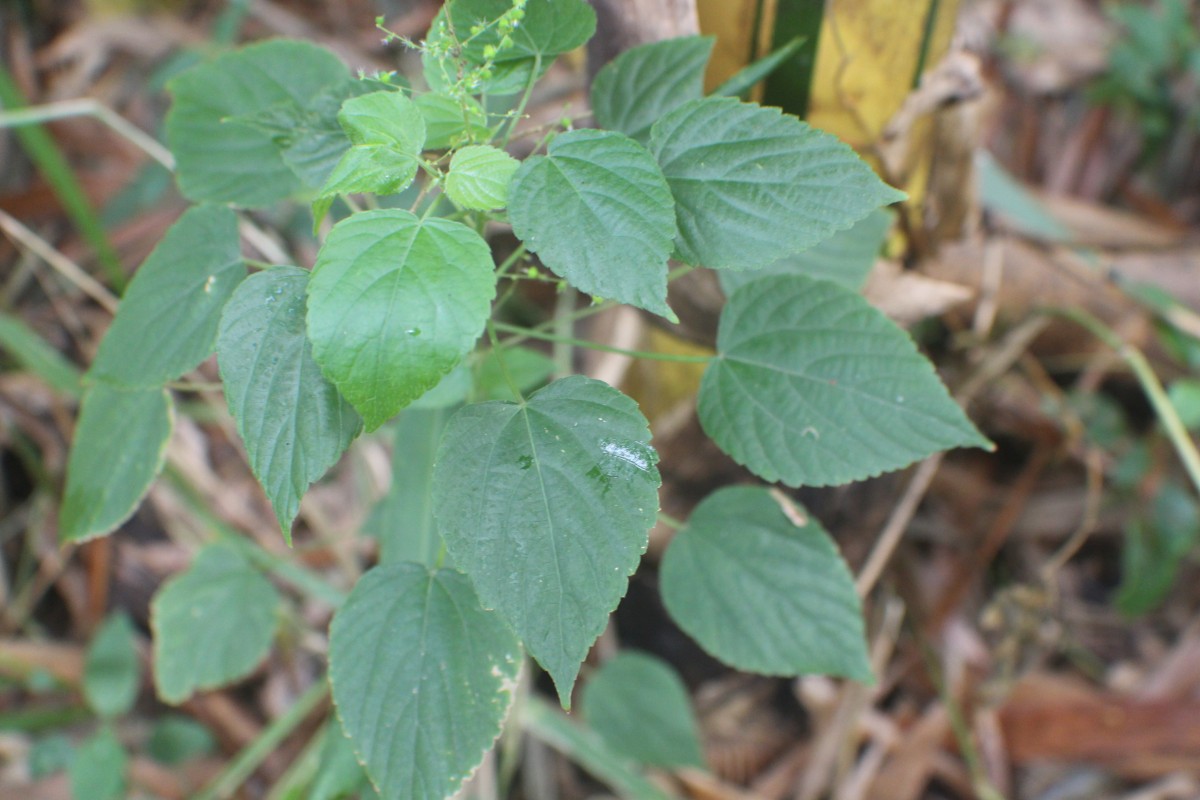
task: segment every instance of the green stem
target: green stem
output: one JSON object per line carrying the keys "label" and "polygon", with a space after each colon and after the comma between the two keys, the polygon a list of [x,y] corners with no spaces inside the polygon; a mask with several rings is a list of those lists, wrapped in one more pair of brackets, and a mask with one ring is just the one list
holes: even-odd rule
{"label": "green stem", "polygon": [[658,521],[675,530],[681,530],[686,527],[686,523],[672,516],[660,511],[657,515]]}
{"label": "green stem", "polygon": [[327,697],[329,690],[327,681],[323,677],[302,695],[294,703],[285,713],[270,723],[255,740],[242,750],[206,788],[194,796],[193,800],[222,800],[231,796],[254,772],[262,763],[309,715]]}
{"label": "green stem", "polygon": [[1120,338],[1113,330],[1087,311],[1073,308],[1069,309],[1047,309],[1045,313],[1065,318],[1085,328],[1118,354],[1130,367],[1159,418],[1168,437],[1180,458],[1197,492],[1200,493],[1200,454],[1167,393],[1144,355],[1137,349]]}
{"label": "green stem", "polygon": [[501,143],[501,149],[507,146],[517,126],[522,118],[533,89],[541,71],[542,58],[541,53],[536,53],[533,68],[524,91]]}
{"label": "green stem", "polygon": [[[490,323],[496,330],[516,334],[516,340],[532,338],[625,355],[635,358],[668,362],[685,363],[710,363],[715,356],[674,354],[632,350],[600,344],[586,340],[561,336],[532,329],[499,322]],[[503,344],[510,345],[516,343],[513,338]]]}
{"label": "green stem", "polygon": [[571,316],[575,308],[578,293],[573,287],[566,285],[557,294],[553,319],[553,334],[552,360],[554,364],[554,378],[566,377],[574,373],[574,341],[572,335],[575,326]]}
{"label": "green stem", "polygon": [[498,279],[504,277],[509,270],[527,253],[527,246],[522,242],[496,269],[496,274]]}

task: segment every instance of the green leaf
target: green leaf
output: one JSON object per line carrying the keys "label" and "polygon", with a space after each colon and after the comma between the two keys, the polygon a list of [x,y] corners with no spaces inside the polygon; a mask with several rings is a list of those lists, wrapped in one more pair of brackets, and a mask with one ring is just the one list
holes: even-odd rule
{"label": "green leaf", "polygon": [[68,768],[75,756],[75,750],[70,738],[61,733],[52,733],[36,741],[29,750],[26,763],[28,767],[30,778],[37,780],[55,774]]}
{"label": "green leaf", "polygon": [[69,456],[63,504],[60,514],[60,542],[79,542],[109,533],[131,516],[161,468],[173,424],[172,403],[164,389],[121,389],[98,384],[85,393]]}
{"label": "green leaf", "polygon": [[795,275],[764,277],[736,290],[721,314],[716,356],[701,381],[698,415],[705,430],[722,449],[763,479],[798,486],[836,485],[897,469],[940,450],[960,446],[991,447],[948,394],[928,360],[921,355],[907,334],[855,293],[836,284]]}
{"label": "green leaf", "polygon": [[226,207],[200,206],[191,208],[175,222],[138,271],[125,294],[113,322],[102,341],[89,375],[109,383],[138,388],[159,387],[195,368],[213,352],[221,310],[247,272],[240,254],[236,215]]}
{"label": "green leaf", "polygon": [[306,335],[306,289],[310,273],[294,267],[278,267],[255,274],[241,284],[224,310],[217,350],[226,400],[247,450],[250,465],[272,504],[283,534],[290,544],[292,524],[306,488],[334,465],[363,427],[361,418],[319,370]]}
{"label": "green leaf", "polygon": [[[790,518],[765,488],[740,486],[722,489],[708,497],[694,510],[686,528],[671,540],[660,567],[662,597],[672,618],[709,653],[737,669],[771,675],[832,674],[872,683],[873,679],[864,634],[861,606],[852,577],[832,540],[818,522],[799,509]],[[792,520],[803,517],[803,525]]]}
{"label": "green leaf", "polygon": [[706,98],[685,103],[658,121],[652,128],[650,149],[655,155],[675,197],[679,234],[676,251],[684,262],[715,268],[757,268],[811,246],[858,221],[879,206],[901,200],[905,195],[882,183],[845,143],[777,110],[730,98]]}
{"label": "green leaf", "polygon": [[1168,391],[1168,395],[1182,422],[1188,429],[1193,430],[1200,428],[1200,380],[1188,378],[1180,378],[1172,382]]}
{"label": "green leaf", "polygon": [[124,800],[126,796],[126,773],[128,756],[111,728],[105,726],[77,749],[68,771],[73,800]]}
{"label": "green leaf", "polygon": [[445,184],[446,193],[453,202],[467,209],[486,210],[504,208],[508,199],[509,183],[520,163],[501,149],[486,145],[472,145],[460,149],[452,156]]}
{"label": "green leaf", "polygon": [[465,141],[469,142],[490,137],[490,131],[487,125],[487,116],[482,107],[473,98],[466,96],[460,100],[438,92],[429,92],[412,98],[423,116],[426,128],[425,148],[432,150],[445,149]]}
{"label": "green leaf", "polygon": [[77,397],[82,393],[80,371],[18,317],[0,312],[0,349],[6,352],[21,366],[40,377],[53,389],[69,396]]}
{"label": "green leaf", "polygon": [[[528,0],[525,6],[524,17],[511,33],[511,47],[499,48],[493,61],[498,64],[517,61],[528,61],[540,56],[547,63],[555,56],[583,46],[596,30],[596,14],[586,0]],[[476,63],[485,63],[484,50],[489,47],[498,47],[503,36],[496,25],[490,25],[477,36],[470,37],[469,33],[473,26],[494,21],[513,8],[512,0],[454,0],[449,5],[450,20],[464,44],[463,56]]]}
{"label": "green leaf", "polygon": [[271,40],[226,54],[180,74],[167,85],[175,100],[165,122],[167,143],[177,160],[177,173],[181,192],[193,201],[229,202],[248,207],[264,207],[302,190],[304,184],[284,159],[283,149],[272,134],[255,125],[236,121],[288,101],[303,107],[313,96],[344,83],[348,76],[347,68],[329,50],[299,41]]}
{"label": "green leaf", "polygon": [[434,472],[434,506],[439,529],[455,564],[470,576],[485,605],[498,611],[511,624],[532,655],[552,676],[565,707],[580,664],[626,589],[627,577],[635,571],[658,509],[657,453],[650,447],[647,422],[631,399],[604,383],[577,375],[554,382],[523,403],[490,402],[464,407],[451,420],[443,436]]}
{"label": "green leaf", "polygon": [[149,756],[160,763],[170,766],[180,764],[191,759],[211,754],[216,750],[216,744],[211,734],[205,726],[188,717],[173,714],[157,717],[146,744],[146,751]]}
{"label": "green leaf", "polygon": [[372,192],[378,194],[396,194],[411,184],[419,167],[419,158],[425,142],[425,122],[420,110],[413,101],[400,92],[380,91],[347,100],[337,117],[352,145],[334,168],[320,191],[321,197],[356,192]]}
{"label": "green leaf", "polygon": [[683,103],[702,97],[704,74],[715,41],[714,37],[693,36],[663,40],[630,48],[605,65],[596,75],[591,88],[591,103],[597,126],[602,128],[622,132],[645,146],[649,141],[651,128],[655,121]]}
{"label": "green leaf", "polygon": [[116,613],[109,616],[96,633],[88,650],[83,675],[83,692],[88,705],[101,717],[115,717],[126,713],[132,708],[138,693],[141,678],[135,631],[128,616],[122,613]]}
{"label": "green leaf", "polygon": [[555,137],[545,155],[528,158],[513,178],[508,212],[515,234],[551,269],[585,292],[635,305],[674,320],[675,316],[666,303],[666,266],[676,231],[670,190],[655,161],[643,147],[621,133],[581,129]]}
{"label": "green leaf", "polygon": [[519,643],[496,616],[482,608],[466,577],[446,569],[432,572],[415,563],[372,568],[357,584],[335,617],[330,630],[330,681],[339,717],[373,783],[384,797],[429,800],[450,797],[481,761],[495,739],[513,698],[521,659]]}
{"label": "green leaf", "polygon": [[341,723],[336,719],[331,719],[326,725],[322,737],[317,774],[308,792],[304,797],[308,800],[342,800],[346,798],[357,797],[363,792],[369,792],[371,797],[377,796],[371,787],[365,771],[357,759],[351,742],[342,729]]}
{"label": "green leaf", "polygon": [[455,408],[445,407],[430,409],[411,407],[401,412],[396,422],[393,443],[391,485],[387,494],[375,507],[364,529],[378,537],[380,544],[379,562],[384,565],[406,561],[415,562],[431,567],[436,566],[443,547],[433,515],[432,498],[432,482],[434,459],[442,433]]}
{"label": "green leaf", "polygon": [[326,88],[301,104],[291,100],[282,101],[271,107],[245,117],[239,117],[234,121],[257,127],[271,135],[279,148],[283,160],[301,180],[305,186],[315,189],[323,185],[336,165],[352,144],[337,119],[344,101],[379,90],[382,84],[373,80],[347,78],[342,82]]}
{"label": "green leaf", "polygon": [[689,766],[703,769],[705,765],[697,726],[686,688],[674,670],[660,659],[641,653],[625,652],[606,662],[583,686],[582,709],[589,726],[601,736],[612,750],[642,764],[667,768]]}
{"label": "green leaf", "polygon": [[278,620],[282,600],[271,583],[233,548],[223,545],[211,545],[199,553],[188,570],[167,581],[151,602],[151,623],[153,630],[154,677],[158,694],[166,703],[179,704],[191,697],[196,691],[217,688],[247,676],[267,654]]}
{"label": "green leaf", "polygon": [[438,218],[419,219],[405,210],[377,210],[354,215],[334,226],[321,250],[309,282],[308,330],[316,360],[324,373],[363,416],[368,430],[373,430],[432,387],[471,350],[487,322],[495,289],[494,267],[488,245],[466,225]]}
{"label": "green leaf", "polygon": [[764,276],[783,274],[797,274],[833,282],[855,291],[861,289],[877,259],[893,220],[893,214],[885,209],[877,209],[847,230],[838,232],[811,248],[780,260],[764,268],[747,271],[722,270],[717,274],[723,291],[728,296],[745,284]]}

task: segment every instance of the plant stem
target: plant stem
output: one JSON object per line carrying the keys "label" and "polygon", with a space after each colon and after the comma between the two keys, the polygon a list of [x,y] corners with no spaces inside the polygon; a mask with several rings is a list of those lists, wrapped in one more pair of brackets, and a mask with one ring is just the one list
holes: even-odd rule
{"label": "plant stem", "polygon": [[285,713],[270,723],[257,738],[241,751],[233,761],[203,790],[194,796],[193,800],[222,800],[231,796],[253,773],[281,742],[289,736],[327,696],[329,691],[328,683],[323,676],[298,699]]}
{"label": "plant stem", "polygon": [[531,329],[499,322],[490,323],[496,330],[516,334],[515,340],[507,340],[501,344],[510,345],[524,338],[532,338],[620,354],[642,359],[681,363],[710,363],[716,356],[674,354],[632,350],[605,345],[581,339],[566,337]]}
{"label": "plant stem", "polygon": [[1046,309],[1046,313],[1067,319],[1085,328],[1118,354],[1130,367],[1155,411],[1197,492],[1200,493],[1200,454],[1167,393],[1146,358],[1138,349],[1121,339],[1114,331],[1093,315],[1082,309],[1071,308],[1067,309]]}
{"label": "plant stem", "polygon": [[525,402],[523,394],[520,391],[509,371],[503,357],[503,347],[500,342],[496,333],[497,328],[502,324],[489,320],[487,327],[487,333],[503,377],[507,385],[515,397],[519,398],[522,404]]}
{"label": "plant stem", "polygon": [[542,57],[540,52],[535,55],[534,65],[524,91],[500,145],[501,149],[507,146],[513,134],[523,115],[535,84],[541,71]]}
{"label": "plant stem", "polygon": [[578,291],[569,285],[562,288],[557,294],[553,319],[553,334],[556,338],[552,342],[552,360],[554,364],[554,378],[561,378],[574,374],[574,343],[572,335],[574,331],[574,322],[571,318],[578,296]]}

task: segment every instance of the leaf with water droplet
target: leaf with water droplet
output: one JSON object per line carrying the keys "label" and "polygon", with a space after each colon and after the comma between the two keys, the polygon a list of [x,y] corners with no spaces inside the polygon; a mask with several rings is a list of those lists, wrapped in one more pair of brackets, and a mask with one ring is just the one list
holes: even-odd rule
{"label": "leaf with water droplet", "polygon": [[514,628],[532,654],[552,676],[565,706],[581,662],[622,595],[647,543],[647,532],[655,521],[660,480],[646,420],[631,399],[604,383],[575,375],[553,383],[531,396],[526,403],[490,402],[464,407],[449,421],[435,466],[434,501],[439,528],[456,565],[469,575],[485,605],[495,608]]}

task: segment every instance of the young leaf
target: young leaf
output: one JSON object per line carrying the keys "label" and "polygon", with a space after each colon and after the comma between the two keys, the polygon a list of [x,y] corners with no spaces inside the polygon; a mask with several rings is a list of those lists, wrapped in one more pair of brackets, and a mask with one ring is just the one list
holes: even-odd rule
{"label": "young leaf", "polygon": [[520,164],[503,150],[487,145],[473,145],[459,149],[451,158],[449,171],[446,177],[446,193],[453,202],[467,209],[486,210],[503,208],[507,203],[510,180]]}
{"label": "young leaf", "polygon": [[111,718],[127,713],[132,707],[139,690],[141,673],[134,629],[128,617],[120,612],[109,616],[96,633],[88,649],[83,678],[83,690],[88,704],[100,717]]}
{"label": "young leaf", "polygon": [[734,293],[722,313],[718,329],[717,356],[704,373],[699,396],[699,416],[704,429],[723,450],[765,480],[812,486],[838,485],[903,467],[942,449],[960,446],[991,447],[943,387],[930,363],[917,350],[910,337],[852,290],[795,274],[756,279]]}
{"label": "young leaf", "polygon": [[177,765],[189,760],[213,753],[216,749],[216,744],[211,733],[204,725],[189,717],[176,714],[157,716],[145,745],[147,754],[157,762],[170,766]]}
{"label": "young leaf", "polygon": [[[489,47],[497,49],[493,60],[498,64],[531,60],[539,56],[547,63],[559,54],[573,50],[585,44],[595,32],[596,22],[595,12],[585,0],[529,0],[525,5],[524,16],[510,34],[511,46],[501,47],[502,33],[496,25],[487,25],[513,8],[512,0],[454,0],[449,5],[450,20],[464,43],[463,56],[477,64],[487,61],[486,51]],[[487,26],[476,36],[468,35],[472,28],[481,24]]]}
{"label": "young leaf", "polygon": [[124,800],[127,796],[126,772],[128,763],[128,756],[112,729],[106,725],[77,749],[68,771],[72,800]]}
{"label": "young leaf", "polygon": [[251,207],[267,206],[304,188],[302,182],[285,161],[273,134],[255,125],[236,121],[286,101],[303,106],[315,95],[344,82],[349,75],[344,65],[328,50],[300,41],[271,40],[228,53],[180,74],[167,85],[175,100],[165,122],[167,142],[177,161],[177,173],[181,192],[193,201],[229,202]]}
{"label": "young leaf", "polygon": [[667,768],[689,766],[703,769],[705,765],[697,725],[684,684],[672,668],[661,660],[642,653],[625,652],[608,661],[584,684],[582,695],[582,710],[589,726],[601,736],[612,750],[639,763]]}
{"label": "young leaf", "polygon": [[169,704],[181,704],[197,691],[219,687],[248,675],[267,654],[277,623],[282,600],[271,583],[235,550],[226,545],[212,545],[199,552],[188,570],[174,577],[162,586],[151,603],[155,686],[160,697]]}
{"label": "young leaf", "polygon": [[60,518],[60,542],[78,542],[109,533],[131,515],[161,468],[173,421],[171,399],[163,389],[121,389],[97,383],[85,393],[68,460],[66,484]]}
{"label": "young leaf", "polygon": [[765,488],[741,486],[724,488],[705,499],[693,512],[686,528],[674,537],[663,558],[660,575],[664,603],[674,620],[710,654],[738,669],[772,675],[835,674],[866,682],[873,681],[864,634],[861,606],[851,575],[832,540],[816,520],[807,516],[803,525],[789,518]]}
{"label": "young leaf", "polygon": [[190,207],[173,225],[139,269],[123,297],[117,313],[100,346],[89,375],[120,386],[146,388],[159,387],[193,369],[213,352],[222,307],[247,273],[240,254],[236,215],[228,208],[213,206]]}
{"label": "young leaf", "polygon": [[495,616],[482,608],[467,578],[449,569],[431,572],[422,566],[408,563],[376,567],[363,576],[335,617],[330,630],[330,682],[339,717],[373,783],[384,797],[435,800],[450,797],[481,761],[495,739],[513,698],[521,659],[519,642]]}
{"label": "young leaf", "polygon": [[702,97],[704,74],[715,41],[713,37],[692,36],[663,40],[631,48],[620,54],[597,73],[591,88],[591,103],[597,126],[601,128],[622,132],[645,146],[649,142],[651,128],[654,122],[683,103]]}
{"label": "young leaf", "polygon": [[420,109],[403,93],[391,91],[380,91],[347,100],[337,117],[352,145],[332,171],[320,192],[321,197],[356,192],[372,192],[378,194],[392,194],[400,192],[412,182],[419,167],[418,161],[425,142],[425,124]]}
{"label": "young leaf", "polygon": [[315,357],[323,372],[362,415],[369,431],[376,428],[437,383],[470,351],[486,323],[495,291],[493,264],[488,246],[476,233],[463,224],[434,217],[422,220],[403,210],[378,210],[357,214],[334,226],[320,252],[308,286],[308,329]]}
{"label": "young leaf", "polygon": [[434,472],[434,507],[439,529],[455,564],[469,575],[485,605],[496,609],[513,626],[528,650],[553,677],[563,706],[569,706],[571,689],[582,661],[626,589],[627,577],[635,571],[657,513],[657,453],[650,447],[647,422],[631,399],[605,383],[574,375],[552,383],[524,403],[490,402],[464,407],[451,420],[442,439]]}
{"label": "young leaf", "polygon": [[675,198],[679,232],[676,251],[684,262],[715,268],[757,268],[811,246],[858,221],[877,207],[903,199],[904,195],[882,183],[846,144],[775,109],[727,98],[706,98],[685,103],[658,121],[652,128],[650,150],[655,154]]}
{"label": "young leaf", "polygon": [[436,92],[429,92],[415,96],[413,101],[423,116],[426,129],[425,149],[434,150],[447,148],[464,140],[470,141],[489,138],[486,113],[476,100],[468,96],[458,99]]}
{"label": "young leaf", "polygon": [[217,347],[226,400],[247,449],[250,465],[272,504],[285,538],[291,542],[291,526],[305,490],[337,461],[362,428],[361,418],[319,370],[306,335],[306,290],[309,272],[293,267],[278,267],[255,274],[241,284],[224,310]]}
{"label": "young leaf", "polygon": [[622,133],[579,129],[554,138],[544,156],[529,157],[513,177],[508,214],[515,233],[550,268],[584,292],[635,305],[674,320],[675,316],[666,303],[666,266],[676,232],[670,189],[653,158],[643,147]]}

